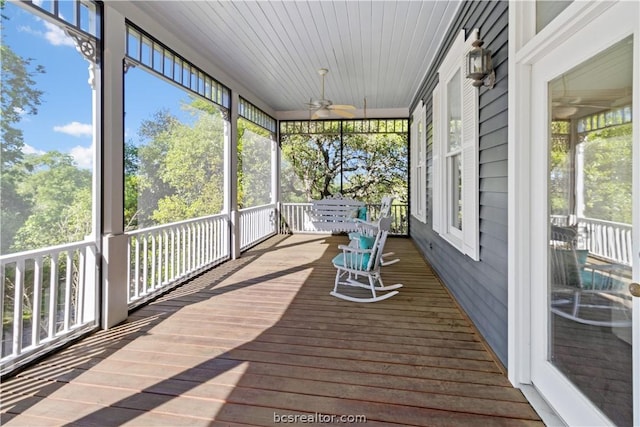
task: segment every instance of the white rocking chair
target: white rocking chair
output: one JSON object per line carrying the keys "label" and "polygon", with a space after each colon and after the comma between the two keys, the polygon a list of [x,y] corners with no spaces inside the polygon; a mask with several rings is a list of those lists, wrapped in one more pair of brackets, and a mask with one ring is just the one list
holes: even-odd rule
{"label": "white rocking chair", "polygon": [[[389,286],[385,286],[382,280],[380,272],[382,253],[390,227],[391,217],[380,218],[378,230],[373,244],[370,248],[356,247],[349,245],[339,245],[342,252],[332,259],[333,266],[337,269],[334,288],[330,295],[353,302],[377,302],[391,297],[399,293],[396,289],[401,288],[403,284],[396,284]],[[360,297],[348,295],[339,291],[339,286],[345,286],[369,289],[372,297]],[[359,278],[366,279],[367,283],[359,282]],[[381,295],[377,292],[387,292]]]}
{"label": "white rocking chair", "polygon": [[[632,321],[630,296],[625,294],[626,287],[623,282],[610,277],[605,277],[604,270],[600,273],[597,269],[602,269],[602,265],[587,264],[588,250],[576,250],[577,233],[573,228],[552,226],[551,239],[549,251],[549,261],[551,269],[550,277],[552,289],[551,312],[559,316],[588,325],[626,328],[631,326]],[[604,267],[617,267],[610,264]]]}
{"label": "white rocking chair", "polygon": [[[379,217],[378,221],[373,222],[360,219],[356,219],[358,231],[349,233],[349,237],[352,243],[351,246],[358,247],[362,246],[361,242],[363,237],[366,239],[374,239],[379,229],[379,223],[382,218],[390,218],[393,198],[392,196],[386,196],[382,198],[380,208]],[[386,257],[394,256],[394,252],[387,252],[389,253],[381,254],[380,263],[383,266],[389,265],[397,263],[400,259],[385,260]]]}

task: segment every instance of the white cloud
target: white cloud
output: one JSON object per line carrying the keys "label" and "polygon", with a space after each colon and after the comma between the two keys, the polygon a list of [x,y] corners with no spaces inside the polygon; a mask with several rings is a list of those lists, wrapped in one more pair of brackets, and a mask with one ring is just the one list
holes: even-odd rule
{"label": "white cloud", "polygon": [[65,34],[65,33],[61,28],[56,25],[43,20],[39,18],[36,19],[44,24],[45,29],[44,31],[33,28],[29,26],[22,26],[18,29],[23,32],[43,38],[51,44],[55,46],[65,46],[76,47],[72,38]]}
{"label": "white cloud", "polygon": [[93,166],[93,155],[94,149],[93,144],[89,147],[77,146],[74,147],[70,150],[70,154],[74,159],[77,165],[82,168],[91,169]]}
{"label": "white cloud", "polygon": [[46,31],[44,34],[45,39],[55,46],[67,46],[76,47],[73,39],[66,35],[62,29],[56,25],[45,21],[43,21]]}
{"label": "white cloud", "polygon": [[22,152],[25,154],[38,154],[40,155],[45,153],[45,151],[41,150],[27,144],[24,144],[22,148]]}
{"label": "white cloud", "polygon": [[90,124],[85,124],[75,121],[68,124],[60,126],[54,126],[53,131],[58,132],[78,137],[89,136],[93,136],[93,126]]}

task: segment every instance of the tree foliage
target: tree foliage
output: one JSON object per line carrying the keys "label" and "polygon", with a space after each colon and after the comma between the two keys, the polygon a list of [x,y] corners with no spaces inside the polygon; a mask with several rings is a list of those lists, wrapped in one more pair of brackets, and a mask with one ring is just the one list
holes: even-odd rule
{"label": "tree foliage", "polygon": [[[19,57],[5,41],[3,32],[0,27],[1,40],[0,45],[0,106],[2,118],[0,122],[0,228],[2,232],[2,238],[0,244],[0,253],[6,253],[11,245],[16,231],[21,227],[28,215],[29,204],[17,194],[16,188],[18,184],[29,171],[17,166],[23,161],[23,155],[24,139],[22,130],[15,126],[24,116],[37,114],[39,105],[41,105],[43,92],[36,87],[36,75],[45,73],[44,67],[33,63],[34,59]],[[1,22],[2,27],[8,18],[3,12]],[[1,1],[0,10],[4,11],[5,2]]]}
{"label": "tree foliage", "polygon": [[283,135],[281,142],[282,150],[282,177],[283,199],[287,202],[301,202],[324,198],[339,192],[343,195],[370,203],[378,203],[384,195],[393,194],[400,203],[407,203],[408,144],[407,135],[399,133],[344,133],[341,137],[340,133],[311,134],[295,134]]}
{"label": "tree foliage", "polygon": [[629,224],[632,222],[632,124],[626,124],[588,133],[584,141],[584,190],[585,208],[584,212],[586,217]]}
{"label": "tree foliage", "polygon": [[[575,194],[578,190],[576,182],[582,180],[584,207],[583,213],[585,217],[630,224],[632,219],[632,125],[628,123],[582,134],[576,147],[572,147],[568,130],[554,134],[551,140],[549,193],[550,199],[550,214],[555,215],[568,215],[577,213],[574,199],[579,195]],[[581,172],[576,170],[576,152],[582,152],[582,160],[583,168]],[[575,176],[578,172],[582,176]]]}
{"label": "tree foliage", "polygon": [[241,118],[238,121],[238,204],[239,209],[267,204],[271,202],[271,175],[272,171],[271,156],[271,146],[272,142],[270,132],[245,119]]}
{"label": "tree foliage", "polygon": [[385,194],[393,194],[397,200],[407,204],[408,139],[406,134],[355,134],[345,136],[345,142],[343,152],[343,194],[348,195],[353,198],[371,203],[377,203]]}
{"label": "tree foliage", "polygon": [[125,151],[126,156],[125,191],[125,223],[130,228],[140,228],[214,214],[221,211],[223,203],[223,181],[224,165],[223,161],[224,125],[220,112],[209,104],[198,100],[193,100],[190,105],[184,105],[193,118],[193,123],[182,123],[166,110],[157,111],[151,119],[145,121],[140,125],[139,135],[141,142],[138,146],[129,143]]}
{"label": "tree foliage", "polygon": [[333,134],[297,134],[283,136],[281,144],[283,168],[282,174],[283,195],[287,196],[286,202],[309,201],[326,197],[340,191],[339,175],[342,162],[340,154],[340,140],[339,135]]}
{"label": "tree foliage", "polygon": [[31,154],[25,157],[22,167],[30,171],[18,186],[17,193],[29,203],[30,214],[15,236],[12,248],[16,252],[82,240],[91,232],[91,195],[92,175],[90,171],[78,167],[71,156],[54,150],[41,155]]}
{"label": "tree foliage", "polygon": [[573,196],[571,187],[572,183],[572,178],[575,172],[573,163],[574,151],[571,147],[569,128],[569,122],[563,121],[554,121],[552,124],[552,135],[550,143],[549,188],[550,214],[555,215],[569,216],[572,212],[571,200]]}

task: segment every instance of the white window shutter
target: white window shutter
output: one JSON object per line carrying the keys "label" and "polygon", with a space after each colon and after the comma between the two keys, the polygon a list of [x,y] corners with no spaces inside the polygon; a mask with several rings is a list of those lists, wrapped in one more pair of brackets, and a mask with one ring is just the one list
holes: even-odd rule
{"label": "white window shutter", "polygon": [[[463,249],[465,254],[477,261],[479,260],[479,156],[478,138],[479,126],[478,113],[479,109],[478,88],[474,87],[471,79],[464,78],[462,88],[463,107],[462,114],[462,154],[463,168],[462,172],[463,188],[462,224],[463,238]],[[465,51],[462,59],[463,65],[467,52],[472,48],[471,43],[477,36],[475,31],[467,41]]]}
{"label": "white window shutter", "polygon": [[433,136],[432,151],[432,227],[434,231],[440,234],[442,231],[442,215],[443,199],[444,195],[442,191],[442,178],[441,173],[442,169],[441,140],[441,128],[442,124],[441,119],[440,87],[439,83],[434,89],[432,95],[432,130]]}
{"label": "white window shutter", "polygon": [[426,185],[425,162],[425,107],[421,100],[413,113],[411,129],[411,214],[417,219],[422,222],[426,222]]}
{"label": "white window shutter", "polygon": [[417,156],[416,148],[417,128],[418,124],[416,118],[415,111],[414,113],[411,126],[410,164],[411,193],[411,204],[410,211],[412,216],[416,217],[417,205],[417,173],[416,175],[418,161]]}
{"label": "white window shutter", "polygon": [[426,108],[421,100],[419,109],[417,110],[419,114],[419,127],[418,131],[419,139],[417,143],[418,160],[417,177],[418,187],[417,185],[418,197],[418,219],[425,224],[426,220],[426,158]]}

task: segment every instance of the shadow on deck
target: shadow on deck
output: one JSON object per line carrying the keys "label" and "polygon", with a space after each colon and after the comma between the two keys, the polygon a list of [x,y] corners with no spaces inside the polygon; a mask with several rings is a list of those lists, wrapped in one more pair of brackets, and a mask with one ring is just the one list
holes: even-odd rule
{"label": "shadow on deck", "polygon": [[543,425],[520,391],[513,388],[478,336],[409,239],[390,239],[386,245],[402,259],[399,263],[382,268],[385,283],[405,283],[398,296],[373,304],[352,303],[329,296],[335,273],[330,261],[345,236],[279,235],[244,253],[242,258],[225,263],[130,314],[126,323],[94,334],[24,370],[2,384],[2,425],[142,425],[146,426],[271,425],[294,420],[326,425],[367,420],[367,425]]}

